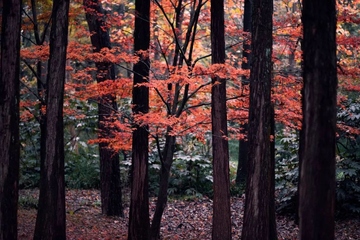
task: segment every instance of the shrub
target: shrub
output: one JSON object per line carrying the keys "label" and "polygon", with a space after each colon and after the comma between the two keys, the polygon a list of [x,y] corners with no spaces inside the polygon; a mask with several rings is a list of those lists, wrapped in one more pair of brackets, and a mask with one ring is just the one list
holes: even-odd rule
{"label": "shrub", "polygon": [[[356,214],[360,214],[360,136],[354,136],[346,131],[339,131],[339,135],[337,143],[337,172],[336,176],[337,180],[337,209],[340,215],[345,215],[347,213]],[[358,127],[360,126],[360,99],[354,100],[349,99],[344,108],[339,110],[338,115],[338,120],[349,126]]]}
{"label": "shrub", "polygon": [[65,183],[68,188],[80,189],[99,188],[100,184],[100,175],[99,162],[98,149],[97,145],[88,145],[84,142],[80,142],[78,147],[76,151],[68,151],[66,155],[65,172]]}
{"label": "shrub", "polygon": [[298,132],[285,128],[277,132],[275,146],[276,150],[275,159],[275,187],[277,199],[277,211],[281,213],[291,213],[295,212],[296,207],[295,203],[298,183],[298,138]]}

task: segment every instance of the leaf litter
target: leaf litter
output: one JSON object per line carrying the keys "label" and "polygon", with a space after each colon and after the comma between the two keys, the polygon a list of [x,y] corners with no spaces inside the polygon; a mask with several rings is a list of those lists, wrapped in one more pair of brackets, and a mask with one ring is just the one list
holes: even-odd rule
{"label": "leaf litter", "polygon": [[[124,218],[118,217],[107,217],[101,214],[100,199],[100,192],[97,190],[68,190],[66,193],[66,223],[67,239],[73,240],[88,239],[127,239],[129,207],[129,193],[125,194],[124,199]],[[208,198],[204,197],[202,198],[187,200],[169,200],[162,219],[161,232],[161,239],[165,240],[188,239],[211,239],[212,211],[212,200]],[[27,207],[26,204],[20,204],[18,215],[18,240],[32,239],[36,220],[36,209]],[[342,240],[351,240],[360,239],[360,219],[348,219],[336,221],[335,239]],[[232,197],[231,202],[232,220],[231,218],[233,239],[240,239],[241,235],[244,207],[244,197]],[[298,239],[299,228],[290,217],[281,216],[277,216],[278,240],[289,240]],[[37,199],[38,195],[38,190],[20,190],[20,196],[21,202],[27,202],[23,199]],[[155,210],[155,198],[151,198],[149,208],[151,218]]]}

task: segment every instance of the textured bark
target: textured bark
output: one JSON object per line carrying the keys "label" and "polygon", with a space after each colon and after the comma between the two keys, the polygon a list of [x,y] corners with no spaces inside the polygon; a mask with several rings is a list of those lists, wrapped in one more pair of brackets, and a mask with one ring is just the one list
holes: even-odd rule
{"label": "textured bark", "polygon": [[252,65],[250,79],[250,99],[249,122],[249,132],[248,136],[249,142],[249,150],[248,173],[246,187],[245,211],[242,234],[242,239],[247,240],[260,239],[264,240],[269,239],[276,239],[275,217],[274,216],[274,168],[270,141],[272,116],[271,103],[271,90],[272,52],[272,20],[273,4],[272,0],[253,0],[252,21]]}
{"label": "textured bark", "polygon": [[[123,216],[122,198],[120,177],[119,154],[110,149],[106,143],[99,143],[100,162],[101,200],[102,213],[108,216]],[[101,4],[98,0],[84,0],[83,4],[86,11],[86,17],[91,34],[91,42],[94,48],[94,52],[99,52],[104,48],[111,48],[109,32],[106,28],[106,16]],[[106,123],[112,120],[107,119],[116,113],[117,106],[115,97],[109,94],[100,98],[98,105],[98,119],[99,137],[112,137],[110,126]],[[115,79],[115,67],[113,63],[109,62],[96,62],[97,72],[97,82],[100,83],[106,80]]]}
{"label": "textured bark", "polygon": [[303,124],[300,139],[300,160],[301,164],[300,179],[299,207],[300,223],[300,239],[313,240],[329,240],[334,239],[334,212],[335,190],[335,153],[337,81],[336,62],[336,15],[335,0],[329,1],[325,4],[319,0],[304,0],[302,13],[303,31],[303,40],[302,44],[303,54],[303,77],[304,83],[302,93]]}
{"label": "textured bark", "polygon": [[[129,219],[128,239],[134,240],[149,239],[149,230],[150,226],[149,219],[148,175],[148,145],[149,141],[148,136],[148,126],[143,126],[135,125],[135,129],[133,133],[132,160],[132,176],[130,208]],[[140,61],[134,65],[134,76],[133,99],[134,108],[133,109],[134,114],[141,113],[147,113],[149,110],[149,88],[144,86],[139,87],[135,84],[143,83],[148,81],[150,62],[148,56],[144,55],[140,55]],[[149,49],[150,35],[150,0],[135,0],[135,10],[136,14],[135,19],[134,42],[134,48],[135,52],[141,50],[146,51]]]}
{"label": "textured bark", "polygon": [[[212,120],[212,136],[213,158],[213,188],[214,192],[213,203],[212,240],[222,240],[231,239],[231,224],[230,201],[229,159],[227,135],[227,123],[226,100],[226,79],[222,79],[218,77],[213,77],[212,82],[213,84],[218,82],[221,83],[212,86],[211,112]],[[224,0],[211,0],[211,34],[212,64],[221,64],[225,63],[224,11]]]}
{"label": "textured bark", "polygon": [[[239,148],[238,165],[236,179],[236,183],[239,185],[245,185],[247,172],[246,166],[248,161],[248,143],[247,139],[241,139],[239,142]],[[243,31],[248,34],[249,38],[251,33],[252,11],[252,0],[245,0],[244,5]],[[245,39],[243,46],[243,52],[242,56],[247,59],[247,61],[243,61],[241,67],[243,69],[250,69],[251,57],[252,53],[251,52],[251,43]],[[243,128],[242,133],[247,135],[248,129],[248,124],[243,124],[241,127]],[[242,81],[243,86],[248,85],[249,83],[249,79],[243,76]]]}
{"label": "textured bark", "polygon": [[47,117],[46,126],[46,146],[44,166],[41,172],[39,206],[35,228],[34,239],[58,239],[56,240],[66,239],[65,210],[65,194],[64,171],[64,145],[63,122],[63,101],[65,77],[66,54],[68,27],[69,0],[54,0],[53,4],[52,23],[50,38],[50,56],[48,68],[48,76],[47,80],[48,86],[46,98],[47,108],[46,113]]}
{"label": "textured bark", "polygon": [[8,240],[17,239],[17,214],[18,192],[19,168],[20,147],[19,140],[19,96],[20,42],[21,16],[21,0],[8,0],[3,3],[2,21],[1,44],[0,89],[0,181],[0,240]]}

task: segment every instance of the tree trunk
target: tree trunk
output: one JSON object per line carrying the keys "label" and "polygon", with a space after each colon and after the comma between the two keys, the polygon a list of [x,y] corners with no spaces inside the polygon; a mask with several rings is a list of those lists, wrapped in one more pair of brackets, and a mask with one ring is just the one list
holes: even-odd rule
{"label": "tree trunk", "polygon": [[[194,41],[190,40],[195,38],[197,24],[201,8],[204,4],[201,0],[197,2],[197,6],[190,11],[191,18],[191,22],[188,26],[185,39],[179,38],[182,33],[182,28],[184,9],[183,1],[180,0],[173,6],[175,11],[175,28],[180,30],[174,33],[177,42],[173,54],[167,55],[172,57],[172,66],[175,68],[183,65],[185,58],[185,54],[189,46],[188,57],[186,63],[190,68],[191,63]],[[169,127],[166,132],[165,136],[165,145],[164,149],[161,153],[161,158],[160,183],[156,207],[151,227],[151,239],[158,239],[160,236],[161,218],[166,206],[170,173],[175,149],[176,137],[170,135],[171,127]],[[179,83],[174,84],[169,82],[168,89],[170,92],[174,91],[173,98],[169,98],[166,104],[168,116],[179,117],[183,112],[185,105],[188,100],[189,84],[186,84],[183,91],[183,96],[181,102],[180,101],[182,88]],[[156,5],[162,9],[160,1],[155,1]],[[173,89],[173,85],[175,85],[175,89]]]}
{"label": "tree trunk", "polygon": [[[214,194],[213,201],[212,240],[222,240],[231,239],[231,223],[230,200],[229,160],[229,155],[227,135],[227,122],[226,99],[226,79],[222,79],[218,77],[213,77],[212,80],[213,85],[212,88],[211,110],[212,122],[212,135],[213,157],[213,186]],[[211,0],[211,42],[212,64],[225,64],[225,38],[224,34],[225,30],[224,25],[224,0]]]}
{"label": "tree trunk", "polygon": [[[252,2],[251,0],[245,0],[244,4],[244,8],[243,29],[244,33],[248,34],[248,36],[244,36],[243,48],[243,52],[242,57],[248,61],[243,61],[241,67],[243,69],[250,69],[251,65],[250,66],[251,60],[251,44],[249,40],[251,32]],[[236,177],[236,184],[241,185],[245,185],[247,172],[246,167],[248,160],[248,139],[240,139],[239,142],[239,148],[238,165]],[[247,135],[248,129],[248,124],[242,124],[241,127],[243,128],[242,133]],[[249,79],[245,77],[242,77],[242,83],[243,87],[249,84]]]}
{"label": "tree trunk", "polygon": [[21,0],[8,0],[3,3],[2,21],[1,44],[0,89],[0,182],[0,240],[8,240],[17,239],[17,214],[18,192],[19,168],[20,149],[19,136],[19,99],[20,48],[21,12]]}
{"label": "tree trunk", "polygon": [[[148,184],[148,146],[149,142],[148,135],[148,126],[140,126],[136,124],[133,134],[132,157],[132,176],[130,208],[129,219],[128,240],[145,240],[149,239],[149,230],[150,226],[149,221],[149,207]],[[136,86],[137,84],[148,82],[150,62],[148,54],[141,54],[137,52],[140,50],[148,52],[150,40],[150,0],[135,0],[135,10],[134,49],[135,53],[139,55],[140,61],[135,64],[133,69],[134,73],[133,102],[133,114],[146,113],[149,111],[149,88],[146,86]]]}
{"label": "tree trunk", "polygon": [[[108,147],[108,144],[104,143],[99,144],[100,161],[101,201],[102,213],[108,216],[123,216],[122,198],[120,176],[119,154]],[[94,48],[94,52],[99,52],[104,48],[111,48],[109,32],[106,28],[106,16],[101,4],[98,0],[84,0],[83,4],[86,12],[86,17],[91,34],[91,41]],[[105,96],[100,97],[98,105],[98,119],[99,137],[103,138],[106,137],[108,138],[112,136],[109,124],[110,119],[107,119],[117,112],[117,106],[115,97],[109,94]],[[115,79],[115,67],[113,63],[109,62],[96,62],[97,72],[97,82],[100,83],[106,80]]]}
{"label": "tree trunk", "polygon": [[302,45],[303,53],[303,77],[304,83],[302,93],[303,124],[300,139],[300,160],[301,164],[300,179],[299,207],[300,223],[300,239],[313,240],[329,240],[334,239],[334,213],[335,191],[335,151],[336,129],[337,76],[336,57],[336,4],[334,0],[325,3],[319,0],[304,0],[302,13],[303,31],[303,41]]}
{"label": "tree trunk", "polygon": [[253,0],[252,21],[252,62],[250,88],[249,130],[248,136],[249,142],[249,152],[248,173],[246,187],[246,193],[245,210],[242,234],[242,239],[247,240],[260,239],[264,240],[271,239],[276,239],[276,233],[274,211],[274,183],[274,167],[271,148],[271,143],[270,139],[271,131],[272,112],[271,107],[271,83],[272,61],[272,24],[273,0]]}
{"label": "tree trunk", "polygon": [[66,239],[65,210],[65,194],[64,171],[64,144],[63,121],[63,103],[65,76],[66,54],[68,31],[68,22],[69,0],[54,0],[53,4],[52,23],[50,38],[50,56],[48,68],[48,78],[47,80],[48,86],[46,98],[47,104],[46,116],[47,114],[46,131],[46,147],[45,160],[41,175],[40,185],[39,208],[37,215],[34,237],[34,239],[58,239],[56,240]]}
{"label": "tree trunk", "polygon": [[[42,70],[44,66],[42,61],[38,61],[36,69],[38,70],[36,71],[37,77],[37,90],[39,101],[38,107],[39,109],[39,115],[38,120],[39,118],[40,132],[40,161],[41,165],[40,169],[43,169],[44,164],[45,160],[46,150],[45,151],[46,145],[46,114],[43,109],[46,109],[46,99],[45,101],[46,95],[46,81],[45,79],[45,84],[42,80],[43,71]],[[43,44],[38,44],[41,45]]]}
{"label": "tree trunk", "polygon": [[[164,151],[162,155],[162,159],[160,173],[160,177],[159,190],[156,205],[155,212],[152,220],[151,229],[151,239],[156,240],[160,238],[161,219],[167,203],[168,186],[171,168],[173,162],[173,158],[175,149],[176,138],[175,136],[167,135],[166,137]],[[170,132],[170,130],[167,131]]]}
{"label": "tree trunk", "polygon": [[[46,91],[47,87],[46,80],[47,71],[46,73],[47,62],[44,62],[40,60],[36,64],[36,73],[37,85],[37,91],[39,103],[38,104],[39,117],[37,118],[39,122],[40,128],[40,136],[39,140],[40,144],[40,169],[44,169],[45,156],[46,152],[45,147],[46,149],[46,111],[45,113],[46,105]],[[39,46],[43,45],[46,38],[48,34],[48,22],[45,26],[42,35],[38,25],[38,8],[36,0],[31,0],[31,8],[33,20],[33,27],[35,39],[35,45]]]}
{"label": "tree trunk", "polygon": [[[246,182],[247,171],[248,153],[248,140],[246,139],[243,139],[239,140],[239,149],[238,164],[237,168],[236,177],[235,181],[238,186],[245,186]],[[243,128],[242,133],[247,135],[248,129],[248,124],[242,124],[241,127]]]}

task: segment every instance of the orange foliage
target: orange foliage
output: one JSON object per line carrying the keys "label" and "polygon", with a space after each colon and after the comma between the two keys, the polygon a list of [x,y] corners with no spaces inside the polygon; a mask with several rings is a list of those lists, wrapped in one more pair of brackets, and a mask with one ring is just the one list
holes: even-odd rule
{"label": "orange foliage", "polygon": [[[113,131],[111,139],[104,136],[90,142],[107,142],[115,150],[131,150],[131,140],[132,124],[149,125],[150,136],[162,137],[166,135],[181,136],[191,134],[201,141],[205,141],[205,133],[210,131],[211,77],[216,76],[227,79],[228,108],[229,132],[231,138],[245,138],[240,132],[239,125],[247,122],[249,102],[248,98],[249,92],[248,85],[242,85],[241,78],[249,75],[249,71],[240,69],[241,63],[248,60],[242,58],[241,54],[243,41],[249,42],[250,36],[242,31],[243,1],[237,0],[227,1],[225,9],[227,16],[226,27],[227,49],[227,64],[210,64],[210,46],[209,41],[210,7],[207,1],[201,8],[199,21],[195,26],[191,26],[198,1],[187,1],[183,8],[182,18],[176,27],[174,1],[161,1],[161,6],[157,6],[153,1],[151,8],[151,50],[142,54],[149,54],[151,62],[151,74],[148,82],[143,84],[150,88],[150,112],[146,114],[131,115],[131,100],[132,88],[138,86],[132,86],[132,65],[140,59],[132,51],[133,44],[134,8],[132,3],[125,4],[126,12],[108,11],[106,17],[107,21],[106,30],[111,32],[112,49],[103,49],[98,53],[93,53],[89,38],[92,33],[88,32],[80,0],[76,0],[72,7],[71,35],[68,47],[68,63],[67,70],[69,74],[66,86],[67,101],[75,98],[81,101],[98,102],[99,98],[111,95],[117,97],[119,109],[111,122]],[[289,0],[287,1],[275,1],[273,59],[273,80],[272,101],[275,107],[276,121],[296,129],[301,129],[301,89],[302,85],[301,70],[301,30],[300,7],[297,1]],[[359,34],[353,35],[344,24],[360,24],[356,2],[351,5],[338,5],[338,47],[339,106],[344,102],[348,91],[360,91],[359,48],[360,41]],[[117,76],[115,81],[105,81],[99,84],[95,82],[96,62],[111,62],[117,66]],[[47,61],[50,49],[45,45],[22,48],[21,57],[33,64],[36,60]],[[344,123],[339,123],[338,128],[359,135],[359,128],[348,126]],[[66,114],[80,117],[84,117],[83,113],[65,106]],[[103,1],[104,7],[110,9],[121,2],[119,1]],[[33,107],[35,103],[25,101],[21,103],[22,109]],[[181,60],[174,62],[175,50],[180,47]],[[24,120],[32,117],[31,112],[24,110],[22,116]],[[25,22],[27,29],[30,22]]]}

